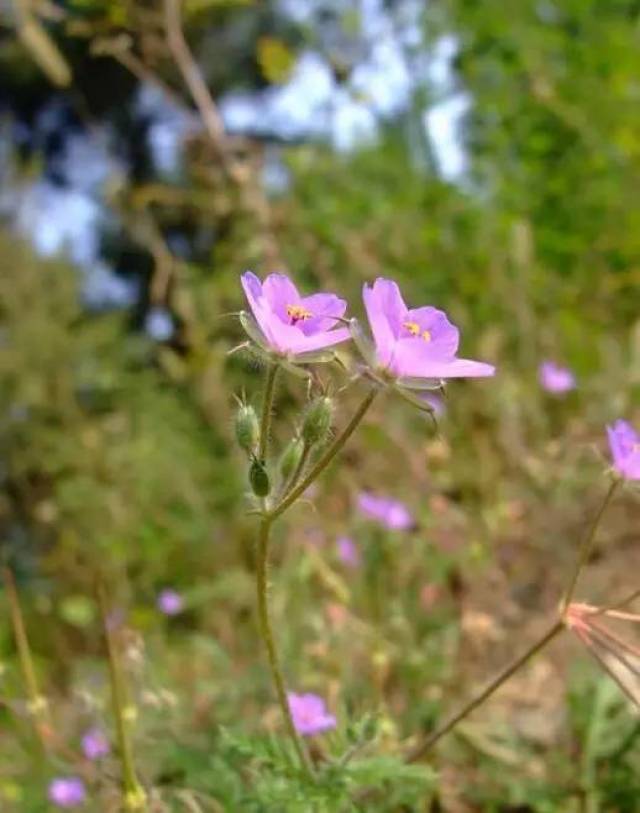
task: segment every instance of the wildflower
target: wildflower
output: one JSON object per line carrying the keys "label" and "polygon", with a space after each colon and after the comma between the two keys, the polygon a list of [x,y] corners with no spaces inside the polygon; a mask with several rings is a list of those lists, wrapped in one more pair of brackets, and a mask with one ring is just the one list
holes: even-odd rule
{"label": "wildflower", "polygon": [[336,718],[328,713],[325,702],[320,696],[311,693],[299,694],[289,692],[287,696],[290,710],[296,730],[303,736],[310,736],[330,730],[336,727]]}
{"label": "wildflower", "polygon": [[49,801],[58,807],[69,808],[80,805],[86,800],[86,790],[83,781],[77,777],[60,777],[55,779],[49,784],[48,793]]}
{"label": "wildflower", "polygon": [[342,536],[337,539],[337,550],[340,561],[345,565],[352,568],[356,568],[360,565],[361,559],[360,553],[354,541],[350,537]]}
{"label": "wildflower", "polygon": [[83,752],[86,758],[91,760],[95,760],[105,756],[110,752],[110,746],[108,740],[102,730],[98,728],[91,728],[83,736],[81,742]]}
{"label": "wildflower", "polygon": [[240,279],[253,315],[243,311],[240,315],[241,322],[248,335],[265,351],[290,362],[311,362],[327,360],[332,357],[320,352],[349,339],[350,335],[348,328],[338,326],[346,310],[346,302],[332,293],[318,293],[302,298],[293,282],[283,274],[271,274],[262,283],[253,272],[245,272]]}
{"label": "wildflower", "polygon": [[[495,367],[481,362],[456,358],[460,332],[448,319],[444,312],[430,306],[411,309],[407,308],[396,282],[379,277],[372,286],[364,285],[363,298],[373,337],[373,345],[365,335],[355,319],[350,322],[352,336],[370,367],[374,377],[384,383],[391,383],[401,390],[431,390],[440,388],[444,379],[493,376]],[[416,398],[417,405],[426,406]]]}
{"label": "wildflower", "polygon": [[378,496],[368,492],[362,492],[358,498],[358,507],[363,515],[378,522],[389,530],[410,530],[415,524],[414,519],[406,505],[399,501],[391,498]]}
{"label": "wildflower", "polygon": [[543,361],[539,368],[539,381],[544,390],[553,394],[564,394],[576,388],[576,380],[572,371],[568,368],[558,365],[552,361]]}
{"label": "wildflower", "polygon": [[166,615],[171,616],[179,614],[183,608],[183,600],[181,595],[171,588],[168,588],[161,591],[157,600],[157,606],[160,611]]}
{"label": "wildflower", "polygon": [[634,480],[640,480],[640,436],[630,424],[623,420],[618,420],[611,426],[607,426],[608,439],[615,471],[625,479]]}

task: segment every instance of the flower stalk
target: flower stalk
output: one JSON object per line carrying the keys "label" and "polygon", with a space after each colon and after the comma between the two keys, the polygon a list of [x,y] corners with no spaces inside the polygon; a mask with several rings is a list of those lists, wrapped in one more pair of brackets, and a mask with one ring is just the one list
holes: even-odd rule
{"label": "flower stalk", "polygon": [[2,567],[2,576],[9,605],[10,617],[18,654],[20,666],[28,698],[28,710],[31,718],[34,722],[35,732],[42,746],[46,748],[50,740],[51,730],[47,700],[40,691],[26,629],[13,574],[9,567]]}
{"label": "flower stalk", "polygon": [[445,722],[425,739],[408,752],[406,756],[406,762],[416,762],[428,753],[439,741],[443,737],[486,700],[535,655],[548,645],[565,627],[564,619],[559,618],[523,653],[510,663],[479,692],[459,710],[448,718]]}
{"label": "flower stalk", "polygon": [[561,616],[566,615],[567,610],[573,599],[580,575],[584,567],[587,563],[592,552],[598,528],[605,512],[619,484],[620,480],[616,478],[612,482],[597,513],[596,514],[580,547],[577,562],[566,591],[561,602]]}
{"label": "flower stalk", "polygon": [[137,777],[130,733],[130,725],[135,716],[135,708],[129,703],[121,662],[119,649],[112,626],[109,622],[108,604],[104,587],[100,582],[97,589],[106,640],[113,712],[115,717],[118,748],[122,769],[123,806],[126,811],[147,811],[147,796]]}

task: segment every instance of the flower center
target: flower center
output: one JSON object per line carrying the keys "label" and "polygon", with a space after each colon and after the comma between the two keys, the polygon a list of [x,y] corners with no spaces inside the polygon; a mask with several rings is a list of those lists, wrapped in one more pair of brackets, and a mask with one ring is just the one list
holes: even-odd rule
{"label": "flower center", "polygon": [[430,342],[432,337],[431,338],[431,333],[427,330],[422,331],[418,323],[409,321],[403,323],[403,327],[413,336],[416,337],[420,336],[425,342]]}
{"label": "flower center", "polygon": [[286,305],[286,311],[291,320],[291,324],[295,325],[298,321],[305,321],[312,317],[312,313],[302,305]]}

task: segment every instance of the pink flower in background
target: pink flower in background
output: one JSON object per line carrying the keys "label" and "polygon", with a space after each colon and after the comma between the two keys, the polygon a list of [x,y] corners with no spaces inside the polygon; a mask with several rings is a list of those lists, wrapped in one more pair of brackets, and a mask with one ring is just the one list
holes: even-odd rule
{"label": "pink flower in background", "polygon": [[623,420],[618,420],[612,425],[607,427],[608,438],[613,462],[613,467],[623,478],[631,480],[640,480],[640,436],[634,429],[631,424]]}
{"label": "pink flower in background", "polygon": [[457,358],[459,331],[448,319],[444,312],[430,306],[413,309],[408,308],[396,283],[379,277],[371,286],[365,284],[363,292],[364,302],[374,341],[374,348],[368,348],[368,343],[359,332],[357,324],[352,320],[352,334],[368,363],[379,371],[398,379],[398,383],[412,389],[433,389],[439,387],[441,379],[469,377],[485,377],[494,375],[495,367],[485,363]]}
{"label": "pink flower in background", "polygon": [[240,279],[254,318],[245,313],[241,314],[241,321],[251,338],[266,350],[288,357],[314,353],[348,340],[351,335],[347,327],[340,327],[340,322],[346,310],[346,302],[332,293],[318,293],[302,298],[295,285],[287,276],[280,274],[270,274],[263,283],[251,272],[245,272]]}
{"label": "pink flower in background", "polygon": [[160,611],[166,615],[171,616],[179,614],[183,609],[184,604],[182,596],[170,587],[161,591],[157,600],[157,606]]}
{"label": "pink flower in background", "polygon": [[110,750],[109,742],[101,729],[97,728],[92,728],[83,735],[81,742],[83,752],[86,757],[91,760],[96,760],[109,754]]}
{"label": "pink flower in background", "polygon": [[355,543],[350,537],[342,536],[337,539],[337,546],[338,556],[341,562],[345,565],[352,568],[357,568],[361,562],[360,552]]}
{"label": "pink flower in background", "polygon": [[325,702],[320,696],[310,693],[299,695],[291,692],[287,695],[290,710],[296,730],[303,736],[310,736],[330,730],[336,727],[336,718],[328,713]]}
{"label": "pink flower in background", "polygon": [[86,790],[83,781],[77,777],[60,777],[51,781],[48,788],[48,797],[50,802],[59,807],[66,808],[74,807],[82,804],[86,798]]}
{"label": "pink flower in background", "polygon": [[362,492],[358,497],[358,507],[363,515],[378,522],[389,530],[408,530],[415,526],[414,519],[408,508],[401,502],[392,498],[377,496],[368,492]]}
{"label": "pink flower in background", "polygon": [[572,371],[568,368],[560,366],[552,361],[543,361],[539,368],[539,380],[541,385],[547,392],[555,394],[563,394],[576,388],[576,380]]}

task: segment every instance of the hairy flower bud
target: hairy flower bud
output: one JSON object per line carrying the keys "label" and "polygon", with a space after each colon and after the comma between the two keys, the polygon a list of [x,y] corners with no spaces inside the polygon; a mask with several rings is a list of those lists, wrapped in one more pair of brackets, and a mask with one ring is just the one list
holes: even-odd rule
{"label": "hairy flower bud", "polygon": [[300,462],[303,453],[304,445],[304,441],[299,436],[291,440],[285,448],[280,460],[280,472],[284,482],[291,476]]}
{"label": "hairy flower bud", "polygon": [[302,439],[310,446],[325,440],[330,430],[333,416],[333,402],[328,396],[320,396],[312,401],[308,407],[305,414],[302,427],[301,434]]}
{"label": "hairy flower bud", "polygon": [[253,457],[249,471],[249,482],[254,494],[259,497],[267,497],[270,491],[270,479],[265,464],[256,457]]}
{"label": "hairy flower bud", "polygon": [[236,438],[239,445],[243,450],[250,454],[254,452],[257,446],[259,438],[259,425],[256,413],[252,406],[245,404],[241,404],[236,415],[235,426]]}

